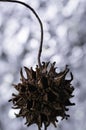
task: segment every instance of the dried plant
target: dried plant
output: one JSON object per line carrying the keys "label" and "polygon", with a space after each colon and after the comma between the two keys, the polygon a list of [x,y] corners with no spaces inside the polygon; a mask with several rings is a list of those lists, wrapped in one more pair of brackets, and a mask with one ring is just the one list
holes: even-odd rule
{"label": "dried plant", "polygon": [[12,94],[13,98],[8,101],[12,101],[14,106],[12,107],[15,109],[20,109],[19,113],[15,115],[18,117],[21,117],[26,118],[26,125],[29,126],[35,123],[37,124],[39,130],[41,130],[42,125],[44,122],[45,130],[47,130],[47,128],[50,124],[51,122],[56,128],[56,122],[58,122],[58,116],[62,117],[62,119],[68,119],[69,115],[65,113],[69,110],[68,106],[71,106],[75,104],[70,102],[70,98],[74,97],[72,95],[74,88],[71,84],[72,79],[73,81],[73,76],[71,72],[70,73],[71,79],[69,80],[66,79],[66,76],[69,71],[67,64],[63,72],[58,73],[56,72],[55,61],[54,63],[46,62],[42,62],[42,64],[41,65],[40,58],[42,50],[43,38],[43,26],[41,21],[37,14],[32,7],[31,7],[23,2],[12,0],[2,0],[5,2],[13,2],[21,4],[25,6],[31,10],[34,13],[40,24],[41,30],[41,39],[38,56],[38,64],[40,65],[37,65],[35,70],[33,70],[32,66],[30,69],[26,67],[24,67],[27,77],[24,77],[22,70],[22,68],[20,72],[21,78],[21,82],[16,85],[14,84],[15,89],[18,91],[18,94]]}

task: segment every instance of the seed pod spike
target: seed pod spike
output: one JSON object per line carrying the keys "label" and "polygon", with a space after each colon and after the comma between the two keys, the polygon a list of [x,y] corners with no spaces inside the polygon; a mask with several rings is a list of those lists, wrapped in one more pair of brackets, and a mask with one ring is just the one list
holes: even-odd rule
{"label": "seed pod spike", "polygon": [[32,79],[31,71],[26,67],[24,67],[25,71],[27,75],[27,79],[30,79],[28,78]]}
{"label": "seed pod spike", "polygon": [[16,84],[12,84],[12,86],[16,87],[17,85]]}
{"label": "seed pod spike", "polygon": [[38,125],[38,130],[42,130],[41,129]]}
{"label": "seed pod spike", "polygon": [[73,79],[73,75],[71,71],[70,73],[71,76],[70,83]]}
{"label": "seed pod spike", "polygon": [[50,62],[46,62],[45,67],[46,65],[46,69],[47,68]]}
{"label": "seed pod spike", "polygon": [[52,124],[56,127],[57,127],[56,123],[54,122],[56,121],[52,121]]}
{"label": "seed pod spike", "polygon": [[47,130],[47,126],[45,124],[45,130]]}
{"label": "seed pod spike", "polygon": [[15,113],[14,114],[16,117],[20,117],[20,115]]}
{"label": "seed pod spike", "polygon": [[12,109],[19,109],[21,107],[16,106],[14,107],[13,105]]}
{"label": "seed pod spike", "polygon": [[32,125],[32,123],[28,123],[27,126],[30,127],[28,126]]}
{"label": "seed pod spike", "polygon": [[10,102],[13,100],[11,99],[9,100],[7,101]]}
{"label": "seed pod spike", "polygon": [[27,81],[26,80],[23,75],[22,69],[22,67],[20,71],[21,79],[19,79],[23,82]]}

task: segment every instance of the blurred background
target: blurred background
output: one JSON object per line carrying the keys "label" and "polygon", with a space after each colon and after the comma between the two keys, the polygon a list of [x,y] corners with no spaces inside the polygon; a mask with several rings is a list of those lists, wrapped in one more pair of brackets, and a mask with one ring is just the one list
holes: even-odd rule
{"label": "blurred background", "polygon": [[[77,104],[69,109],[70,119],[61,121],[59,116],[59,122],[56,129],[51,123],[48,129],[49,130],[86,130],[86,0],[33,0],[35,1],[29,0],[20,0],[26,3],[33,7],[38,14],[42,21],[44,28],[44,38],[42,55],[41,60],[44,61],[49,61],[53,62],[56,61],[56,65],[58,70],[64,69],[67,63],[74,76],[74,79],[72,83],[75,89],[74,93],[75,97],[71,101]],[[12,103],[8,103],[8,101],[12,96],[12,94],[15,90],[12,85],[12,83],[16,83],[20,82],[20,76],[19,72],[21,67],[25,66],[29,67],[33,66],[34,70],[37,63],[37,58],[40,40],[40,27],[38,22],[33,13],[22,5],[13,3],[0,2],[0,130],[30,130],[32,129],[36,130],[38,129],[35,124],[28,128],[24,125],[25,121],[24,119],[20,118],[17,119],[14,114],[19,111],[12,109]]]}

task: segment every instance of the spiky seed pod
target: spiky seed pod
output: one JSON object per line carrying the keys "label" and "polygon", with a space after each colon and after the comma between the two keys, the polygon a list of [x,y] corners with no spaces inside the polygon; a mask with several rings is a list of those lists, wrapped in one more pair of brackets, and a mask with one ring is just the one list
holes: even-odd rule
{"label": "spiky seed pod", "polygon": [[[20,109],[19,114],[16,114],[17,117],[21,117],[21,116],[26,118],[26,125],[29,126],[35,123],[38,125],[39,130],[41,130],[42,125],[44,122],[45,130],[47,129],[51,122],[56,128],[56,122],[58,122],[57,118],[61,115],[62,119],[68,119],[69,115],[65,112],[69,110],[67,107],[67,106],[71,106],[75,104],[70,102],[70,98],[74,97],[73,96],[72,93],[74,89],[74,88],[71,84],[72,79],[73,81],[73,77],[72,73],[70,73],[71,79],[69,80],[66,79],[66,76],[69,71],[68,66],[66,66],[64,71],[59,73],[56,72],[55,63],[51,64],[48,62],[43,62],[41,66],[41,67],[36,66],[36,70],[34,71],[31,66],[31,70],[26,67],[24,67],[27,76],[26,79],[23,75],[22,68],[20,72],[21,76],[21,83],[14,85],[15,88],[18,92],[18,94],[13,94],[13,96],[11,100],[9,101],[12,101],[15,109],[19,108]],[[50,64],[50,68],[49,66]]]}

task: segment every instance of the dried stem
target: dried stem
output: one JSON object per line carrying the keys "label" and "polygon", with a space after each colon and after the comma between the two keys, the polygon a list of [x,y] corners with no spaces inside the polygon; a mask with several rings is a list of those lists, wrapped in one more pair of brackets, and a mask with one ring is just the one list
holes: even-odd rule
{"label": "dried stem", "polygon": [[11,2],[18,3],[23,5],[31,10],[38,20],[40,25],[41,31],[41,37],[39,49],[38,56],[38,63],[41,68],[41,63],[40,59],[42,50],[43,40],[43,26],[41,20],[38,15],[32,7],[25,3],[20,1],[14,0],[0,0],[0,2]]}

